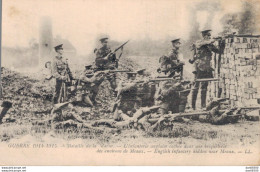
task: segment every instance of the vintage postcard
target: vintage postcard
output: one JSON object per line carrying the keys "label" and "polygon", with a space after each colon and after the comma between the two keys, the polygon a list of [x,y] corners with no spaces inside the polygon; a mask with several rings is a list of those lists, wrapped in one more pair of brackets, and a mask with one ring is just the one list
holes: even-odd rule
{"label": "vintage postcard", "polygon": [[20,165],[29,166],[44,165],[82,165],[139,165],[147,166],[162,165],[216,165],[244,165],[251,166],[260,165],[260,127],[259,123],[260,107],[260,0],[254,0],[83,0],[2,0],[1,60],[0,123],[0,165],[6,166]]}

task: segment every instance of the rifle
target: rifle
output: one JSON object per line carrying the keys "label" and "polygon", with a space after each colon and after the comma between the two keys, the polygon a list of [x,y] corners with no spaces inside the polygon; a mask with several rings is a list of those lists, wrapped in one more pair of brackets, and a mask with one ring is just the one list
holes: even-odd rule
{"label": "rifle", "polygon": [[66,58],[66,71],[65,76],[66,74],[67,79],[68,80],[64,81],[72,85],[71,83],[73,79],[70,69],[68,65],[68,62]]}
{"label": "rifle", "polygon": [[[164,71],[161,70],[161,68],[158,68],[157,71],[159,73],[164,72],[166,75],[169,71],[171,73],[166,77],[181,77],[182,79],[183,73],[183,68],[184,64],[185,63],[181,62],[175,66],[172,67]],[[180,75],[175,76],[175,72],[180,72]],[[161,78],[160,76],[159,78]]]}
{"label": "rifle", "polygon": [[[176,79],[172,78],[157,78],[153,79],[149,79],[148,82],[155,82],[168,81],[173,81]],[[138,81],[135,83],[143,83],[146,81],[140,80],[142,81]]]}
{"label": "rifle", "polygon": [[196,45],[194,42],[191,46],[191,48],[192,46],[191,51],[194,51],[192,59],[189,59],[189,63],[192,64],[198,59],[197,54],[197,50]]}
{"label": "rifle", "polygon": [[219,81],[219,79],[217,78],[205,78],[201,79],[196,79],[195,82],[202,82],[215,81]]}
{"label": "rifle", "polygon": [[131,72],[128,70],[109,70],[108,73],[116,73],[127,72]]}
{"label": "rifle", "polygon": [[183,74],[183,69],[184,63],[182,62],[181,61],[178,65],[173,67],[169,69],[170,75],[169,73],[169,77],[171,77],[175,76],[175,72],[180,72],[180,77],[182,80]]}
{"label": "rifle", "polygon": [[224,39],[233,37],[236,33],[237,32],[232,32],[234,33],[224,35],[222,36],[213,37],[213,39],[219,41],[220,40],[224,40]]}
{"label": "rifle", "polygon": [[207,40],[202,40],[198,42],[192,44],[191,46],[191,48],[192,46],[191,51],[194,51],[192,59],[189,59],[189,63],[192,64],[198,59],[201,57],[198,55],[198,49],[202,47],[203,46],[211,44],[212,44],[217,40],[211,39]]}
{"label": "rifle", "polygon": [[125,45],[131,40],[129,40],[127,41],[121,45],[112,52],[110,53],[105,57],[103,58],[106,60],[108,60],[111,55],[116,53],[118,50],[124,47],[124,45]]}

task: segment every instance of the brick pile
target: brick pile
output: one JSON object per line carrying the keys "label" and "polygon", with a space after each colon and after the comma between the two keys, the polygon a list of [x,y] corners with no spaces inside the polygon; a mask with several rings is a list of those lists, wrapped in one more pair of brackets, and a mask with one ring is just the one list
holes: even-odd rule
{"label": "brick pile", "polygon": [[[210,83],[209,96],[211,98],[220,96],[222,98],[229,98],[231,105],[238,106],[245,106],[256,105],[260,104],[260,46],[260,36],[248,35],[235,35],[225,39],[225,49],[223,54],[221,54],[221,58],[217,53],[213,55],[212,65],[215,71],[214,72],[215,77],[220,79],[220,82],[215,82]],[[220,92],[221,88],[223,90]],[[218,72],[218,68],[220,69]]]}

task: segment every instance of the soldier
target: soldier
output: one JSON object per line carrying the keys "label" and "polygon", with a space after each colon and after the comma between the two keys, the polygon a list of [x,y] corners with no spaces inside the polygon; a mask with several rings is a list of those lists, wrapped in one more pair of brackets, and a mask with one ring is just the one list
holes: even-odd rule
{"label": "soldier", "polygon": [[118,112],[119,110],[128,115],[128,116],[132,116],[132,114],[136,112],[136,111],[141,105],[141,100],[137,95],[137,83],[138,85],[136,78],[137,73],[135,72],[129,72],[128,71],[127,76],[128,81],[119,83],[117,90],[118,91],[117,100],[116,104],[113,111],[114,111],[114,118],[115,120],[119,120],[120,116],[119,115],[120,113]]}
{"label": "soldier", "polygon": [[141,69],[137,71],[137,80],[141,81],[145,81],[142,83],[138,84],[137,89],[137,96],[142,100],[141,105],[143,107],[149,106],[148,107],[155,105],[154,104],[154,97],[156,90],[156,84],[153,82],[145,82],[147,77],[145,71],[147,69]]}
{"label": "soldier", "polygon": [[[211,30],[205,30],[201,32],[204,39],[199,41],[195,43],[196,49],[196,58],[194,63],[196,71],[192,73],[196,74],[195,75],[195,79],[209,78],[213,78],[213,72],[212,74],[213,69],[211,67],[212,51],[216,53],[221,53],[219,52],[223,51],[223,46],[217,47],[213,44],[215,40],[211,40]],[[206,98],[207,92],[208,82],[201,82],[201,108],[205,108],[206,106]],[[192,94],[192,107],[195,111],[196,107],[196,102],[198,91],[200,84],[199,82],[195,82]]]}
{"label": "soldier", "polygon": [[8,101],[3,101],[0,99],[1,106],[0,107],[0,124],[2,124],[2,120],[8,111],[12,106],[12,103]]}
{"label": "soldier", "polygon": [[67,92],[69,84],[73,82],[74,83],[72,74],[69,67],[67,62],[63,57],[63,44],[61,44],[53,48],[57,51],[57,55],[54,57],[52,65],[52,74],[56,81],[55,84],[55,90],[53,100],[53,104],[62,103],[68,100]]}
{"label": "soldier", "polygon": [[[95,73],[94,74],[93,70],[89,69],[90,66],[86,66],[86,70],[85,71],[84,76],[82,76],[79,82],[83,82],[82,83],[82,89],[79,90],[83,91],[81,95],[82,95],[82,99],[81,100],[86,104],[90,105],[91,107],[95,105],[96,103],[96,97],[98,93],[100,84],[104,81],[105,77],[107,72],[103,71],[99,71]],[[80,85],[79,83],[77,84]]]}
{"label": "soldier", "polygon": [[179,57],[179,50],[181,43],[180,44],[180,39],[175,39],[171,41],[172,43],[173,48],[172,49],[167,56],[162,56],[159,60],[159,61],[161,64],[161,69],[166,75],[169,71],[170,73],[170,75],[173,76],[175,75],[175,72],[181,73],[181,77],[182,76],[183,66],[183,62],[180,62]]}
{"label": "soldier", "polygon": [[[98,49],[95,50],[97,51],[93,51],[96,53],[96,58],[95,62],[97,69],[97,71],[110,70],[112,70],[118,67],[118,61],[117,61],[115,53],[113,53],[108,45],[108,38],[105,37],[105,38],[100,39],[100,40],[102,47]],[[116,74],[114,73],[107,75],[107,79],[110,83],[110,85],[113,90],[115,94],[116,96],[116,94],[115,90],[117,86],[116,83]]]}
{"label": "soldier", "polygon": [[170,112],[175,113],[179,112],[179,101],[180,97],[178,92],[181,88],[181,84],[179,82],[173,81],[162,81],[164,82],[160,82],[155,94],[155,104],[156,106],[160,106],[159,113],[163,115],[168,113]]}

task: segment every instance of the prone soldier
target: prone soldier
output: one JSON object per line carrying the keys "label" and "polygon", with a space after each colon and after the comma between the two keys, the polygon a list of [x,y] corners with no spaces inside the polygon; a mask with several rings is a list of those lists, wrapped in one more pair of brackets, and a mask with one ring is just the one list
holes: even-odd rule
{"label": "prone soldier", "polygon": [[163,115],[169,113],[169,112],[174,113],[184,112],[185,110],[186,105],[187,101],[187,97],[189,94],[190,93],[189,84],[181,82],[177,80],[172,80],[170,81],[166,81],[160,82],[155,94],[155,104],[156,106],[160,106],[159,111],[160,114]]}
{"label": "prone soldier", "polygon": [[[212,52],[219,53],[223,52],[223,43],[221,43],[219,47],[215,46],[214,43],[216,41],[211,39],[211,30],[205,30],[201,32],[204,39],[199,41],[194,45],[196,49],[196,53],[194,56],[195,58],[191,61],[189,62],[194,63],[194,67],[196,71],[192,71],[195,75],[195,79],[213,78],[213,69],[211,68]],[[195,111],[196,107],[196,101],[199,88],[200,86],[201,90],[201,108],[205,108],[206,106],[206,99],[207,93],[208,81],[202,82],[196,82],[195,80],[194,87],[192,93],[192,107]]]}

